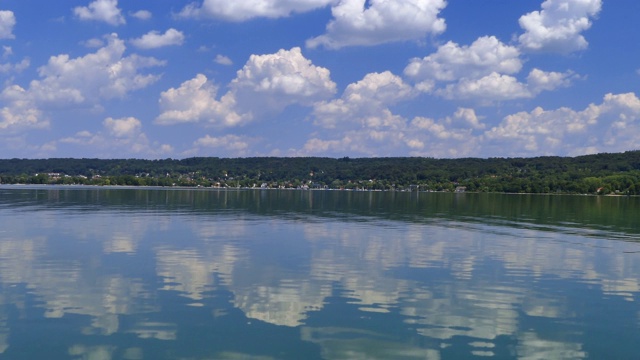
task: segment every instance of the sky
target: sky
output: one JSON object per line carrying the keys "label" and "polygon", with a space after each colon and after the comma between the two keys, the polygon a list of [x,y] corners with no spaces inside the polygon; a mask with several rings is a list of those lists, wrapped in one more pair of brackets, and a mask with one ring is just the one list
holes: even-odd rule
{"label": "sky", "polygon": [[235,157],[274,156],[370,157],[415,156],[435,158],[569,156],[640,149],[640,1],[632,0],[155,0],[0,0],[0,158],[104,158],[179,159],[198,156]]}

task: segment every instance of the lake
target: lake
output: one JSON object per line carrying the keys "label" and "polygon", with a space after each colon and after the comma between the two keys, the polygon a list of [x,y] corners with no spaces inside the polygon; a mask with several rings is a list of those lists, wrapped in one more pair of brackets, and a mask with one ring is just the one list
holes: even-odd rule
{"label": "lake", "polygon": [[0,186],[0,359],[16,359],[602,359],[640,359],[640,197],[619,197],[516,195],[496,194],[124,188]]}

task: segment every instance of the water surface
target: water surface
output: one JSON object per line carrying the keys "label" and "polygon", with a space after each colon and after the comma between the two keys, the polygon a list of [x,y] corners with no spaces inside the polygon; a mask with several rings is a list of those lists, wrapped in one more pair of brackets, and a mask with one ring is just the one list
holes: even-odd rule
{"label": "water surface", "polygon": [[0,358],[15,359],[446,359],[477,358],[514,359],[637,359],[640,339],[640,197],[611,197],[374,192],[113,188],[0,186]]}

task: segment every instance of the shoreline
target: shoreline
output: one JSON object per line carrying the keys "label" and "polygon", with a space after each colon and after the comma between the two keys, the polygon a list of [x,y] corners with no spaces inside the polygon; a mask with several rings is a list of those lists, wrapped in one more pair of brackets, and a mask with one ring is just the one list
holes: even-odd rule
{"label": "shoreline", "polygon": [[77,189],[88,188],[97,190],[100,189],[117,189],[121,190],[136,189],[159,190],[186,190],[209,191],[213,190],[218,191],[245,191],[249,190],[272,191],[278,190],[285,191],[326,191],[349,192],[359,192],[378,193],[382,192],[427,194],[432,193],[444,194],[445,193],[458,195],[469,194],[491,194],[514,195],[566,196],[614,197],[640,197],[640,195],[616,194],[587,194],[551,192],[547,193],[528,193],[498,192],[486,192],[466,191],[462,192],[450,191],[419,191],[397,190],[365,189],[342,189],[320,188],[310,188],[306,189],[298,188],[272,188],[250,187],[234,187],[172,186],[132,185],[107,185],[63,184],[0,184],[0,189],[4,188],[7,189],[14,187],[24,189],[44,189],[51,190],[54,188]]}

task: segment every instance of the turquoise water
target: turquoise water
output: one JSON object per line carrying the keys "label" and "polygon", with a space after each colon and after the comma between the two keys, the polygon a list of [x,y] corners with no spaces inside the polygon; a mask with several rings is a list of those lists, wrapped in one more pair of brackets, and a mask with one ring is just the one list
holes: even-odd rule
{"label": "turquoise water", "polygon": [[317,191],[139,189],[113,188],[0,186],[0,359],[16,359],[584,359],[640,359],[640,197],[608,197]]}

